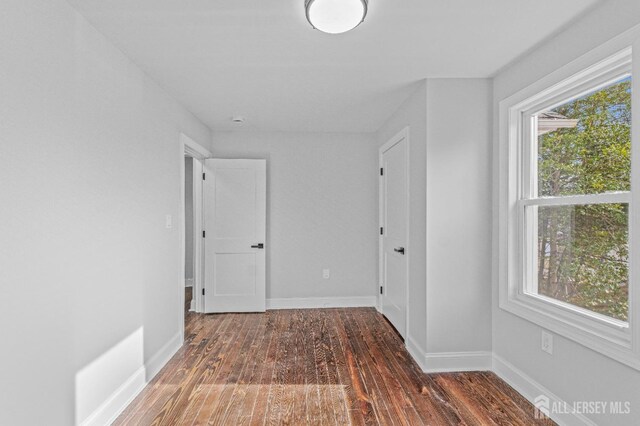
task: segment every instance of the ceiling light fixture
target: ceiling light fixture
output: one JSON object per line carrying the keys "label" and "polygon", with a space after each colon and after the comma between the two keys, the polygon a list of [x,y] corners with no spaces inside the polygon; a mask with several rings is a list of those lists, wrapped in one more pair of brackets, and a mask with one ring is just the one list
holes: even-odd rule
{"label": "ceiling light fixture", "polygon": [[362,23],[367,15],[368,7],[368,0],[305,0],[305,7],[307,20],[314,28],[326,33],[335,34],[343,33],[353,29]]}

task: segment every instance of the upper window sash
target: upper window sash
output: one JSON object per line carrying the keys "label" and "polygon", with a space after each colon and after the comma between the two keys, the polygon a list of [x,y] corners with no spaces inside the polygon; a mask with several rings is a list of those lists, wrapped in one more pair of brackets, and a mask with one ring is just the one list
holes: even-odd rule
{"label": "upper window sash", "polygon": [[[520,181],[518,199],[523,200],[529,200],[538,198],[538,165],[537,158],[538,152],[537,115],[543,112],[602,89],[626,77],[631,77],[632,64],[630,55],[627,51],[620,57],[611,58],[612,66],[604,71],[582,78],[582,82],[568,89],[563,90],[558,87],[550,89],[557,92],[526,106],[526,110],[522,111],[519,118],[520,134],[519,142],[520,159]],[[556,198],[566,198],[569,196],[559,196]],[[570,85],[566,81],[562,86]],[[603,195],[608,193],[598,194]]]}
{"label": "upper window sash", "polygon": [[582,72],[548,89],[529,99],[520,109],[523,121],[528,121],[525,117],[533,117],[538,114],[569,102],[606,87],[625,77],[631,77],[632,73],[632,66],[630,50],[625,50],[601,64],[598,64],[588,68]]}

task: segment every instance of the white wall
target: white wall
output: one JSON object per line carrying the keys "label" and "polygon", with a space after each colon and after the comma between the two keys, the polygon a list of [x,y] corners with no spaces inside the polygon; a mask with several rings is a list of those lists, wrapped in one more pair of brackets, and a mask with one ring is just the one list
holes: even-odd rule
{"label": "white wall", "polygon": [[[493,217],[493,256],[494,260],[493,271],[493,346],[495,354],[504,359],[535,381],[566,401],[631,401],[632,414],[627,416],[619,415],[608,416],[588,415],[598,425],[637,425],[640,412],[640,372],[610,359],[572,341],[556,335],[554,339],[554,353],[551,357],[540,350],[540,327],[499,309],[497,293],[498,279],[497,261],[498,256],[497,215]],[[494,82],[494,135],[498,134],[497,105],[502,100],[631,27],[640,23],[640,3],[636,0],[609,0],[558,35],[497,75]],[[498,167],[497,152],[494,148],[494,208],[497,212]],[[497,135],[493,145],[497,148]]]}
{"label": "white wall", "polygon": [[0,3],[0,215],[0,337],[0,425],[69,425],[87,416],[119,385],[147,363],[162,360],[152,357],[167,343],[176,342],[182,310],[179,301],[182,277],[178,226],[165,230],[165,214],[172,214],[176,222],[181,210],[179,134],[184,132],[207,147],[210,140],[209,130],[173,100],[116,49],[63,0],[5,0]]}
{"label": "white wall", "polygon": [[414,92],[377,132],[378,145],[382,145],[407,125],[410,129],[410,231],[409,326],[407,343],[412,354],[425,370],[483,369],[490,367],[491,333],[491,137],[491,81],[484,79],[428,79],[417,84]]}
{"label": "white wall", "polygon": [[[213,153],[216,158],[267,158],[267,299],[343,297],[365,297],[375,301],[377,282],[377,146],[371,134],[268,133],[235,132],[213,134]],[[324,280],[321,273],[324,268],[331,269],[330,280]]]}
{"label": "white wall", "polygon": [[[491,351],[491,135],[491,81],[486,79],[428,79],[427,84],[427,325],[427,353],[432,354]],[[483,361],[490,360],[487,354]]]}
{"label": "white wall", "polygon": [[194,279],[194,260],[193,255],[194,251],[193,228],[194,225],[193,220],[193,161],[194,161],[192,157],[185,157],[185,279]]}
{"label": "white wall", "polygon": [[378,146],[382,145],[404,128],[410,126],[410,162],[409,167],[410,179],[409,197],[410,213],[409,223],[410,231],[408,256],[409,264],[409,321],[407,333],[407,344],[415,346],[423,355],[426,351],[426,205],[426,170],[427,120],[427,90],[426,81],[422,81],[416,85],[415,91],[381,127],[376,135]]}

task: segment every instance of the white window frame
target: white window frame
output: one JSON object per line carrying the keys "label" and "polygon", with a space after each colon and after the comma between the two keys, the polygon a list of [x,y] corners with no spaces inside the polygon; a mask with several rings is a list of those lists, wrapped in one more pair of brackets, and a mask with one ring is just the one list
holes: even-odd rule
{"label": "white window frame", "polygon": [[[640,131],[639,78],[632,78],[632,157],[631,192],[553,197],[537,197],[537,140],[535,115],[609,85],[626,75],[633,76],[632,61],[634,54],[632,44],[637,44],[635,51],[640,52],[640,43],[636,42],[639,34],[626,34],[570,63],[559,70],[499,103],[499,180],[498,184],[499,216],[498,262],[499,304],[500,308],[586,346],[634,368],[640,370],[640,284],[638,271],[640,250],[631,241],[640,241],[640,222],[635,207],[640,205],[640,154]],[[526,241],[537,241],[535,211],[526,206],[557,206],[599,203],[624,203],[629,205],[629,319],[625,322],[538,294],[535,288],[525,287],[537,281],[531,275],[537,264],[537,253]]]}

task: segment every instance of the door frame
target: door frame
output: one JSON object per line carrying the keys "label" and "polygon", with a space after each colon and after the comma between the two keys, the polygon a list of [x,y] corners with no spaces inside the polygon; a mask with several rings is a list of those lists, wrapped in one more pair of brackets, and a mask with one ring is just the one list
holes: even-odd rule
{"label": "door frame", "polygon": [[[185,165],[185,157],[192,157],[194,161],[194,175],[202,174],[202,160],[212,157],[212,153],[182,132],[179,139],[180,179],[180,205],[178,217],[180,244],[180,294],[179,298],[180,304],[180,340],[184,341],[185,268],[186,242],[185,228],[186,224],[185,209],[185,180],[186,176]],[[203,260],[204,250],[204,243],[201,234],[203,227],[203,184],[202,179],[194,179],[193,186],[193,210],[194,272],[193,295],[191,308],[196,312],[202,312],[204,302],[201,295],[204,275],[204,264]]]}
{"label": "door frame", "polygon": [[[406,273],[405,292],[406,298],[405,335],[404,337],[406,341],[409,336],[409,312],[410,308],[409,304],[410,298],[409,290],[410,274],[410,260],[411,250],[409,237],[410,235],[410,143],[410,128],[408,125],[386,142],[386,143],[379,147],[378,157],[380,170],[384,167],[383,156],[384,152],[404,139],[406,141],[405,160],[406,210],[406,234],[405,238],[406,262]],[[379,247],[378,266],[379,285],[377,289],[377,309],[380,313],[384,314],[382,307],[381,298],[380,287],[386,287],[386,284],[382,282],[384,274],[384,253],[383,242],[384,236],[378,232]],[[384,176],[378,173],[379,199],[379,227],[384,227]]]}

